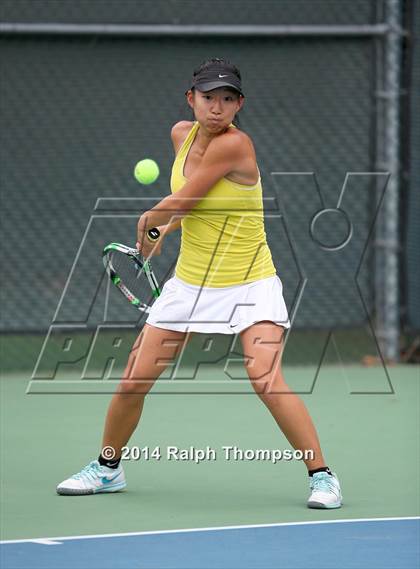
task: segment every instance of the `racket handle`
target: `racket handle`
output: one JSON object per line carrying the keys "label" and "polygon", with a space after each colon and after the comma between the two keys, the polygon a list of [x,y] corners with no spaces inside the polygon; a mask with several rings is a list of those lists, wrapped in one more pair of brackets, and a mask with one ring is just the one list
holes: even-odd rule
{"label": "racket handle", "polygon": [[159,229],[157,228],[152,228],[148,230],[147,229],[146,235],[149,241],[154,242],[156,242],[159,238],[161,234]]}

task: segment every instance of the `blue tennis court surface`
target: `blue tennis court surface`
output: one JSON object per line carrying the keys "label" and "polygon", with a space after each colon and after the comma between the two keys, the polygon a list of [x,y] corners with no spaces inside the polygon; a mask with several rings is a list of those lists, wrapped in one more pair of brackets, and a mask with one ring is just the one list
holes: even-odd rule
{"label": "blue tennis court surface", "polygon": [[222,528],[212,528],[112,535],[51,538],[27,541],[21,540],[3,542],[1,548],[1,569],[87,569],[146,569],[230,568],[335,569],[361,568],[366,569],[418,569],[420,559],[419,550],[420,518],[389,518],[370,520],[338,520],[330,522],[308,522]]}

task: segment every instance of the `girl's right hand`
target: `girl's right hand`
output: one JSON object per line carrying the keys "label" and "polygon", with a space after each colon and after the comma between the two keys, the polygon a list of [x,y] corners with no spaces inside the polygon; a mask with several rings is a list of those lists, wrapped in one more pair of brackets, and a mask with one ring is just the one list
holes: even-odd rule
{"label": "girl's right hand", "polygon": [[136,244],[136,248],[142,255],[146,259],[152,256],[161,255],[161,249],[162,245],[163,237],[161,236],[158,241],[154,243],[148,240],[145,236],[141,245],[139,241]]}

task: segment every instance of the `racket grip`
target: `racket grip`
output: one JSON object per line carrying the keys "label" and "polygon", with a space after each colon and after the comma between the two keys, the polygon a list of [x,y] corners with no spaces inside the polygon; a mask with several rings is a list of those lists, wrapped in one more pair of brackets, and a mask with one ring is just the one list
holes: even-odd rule
{"label": "racket grip", "polygon": [[157,228],[152,228],[148,230],[147,229],[146,235],[148,240],[152,242],[156,242],[159,238],[161,234],[159,229]]}

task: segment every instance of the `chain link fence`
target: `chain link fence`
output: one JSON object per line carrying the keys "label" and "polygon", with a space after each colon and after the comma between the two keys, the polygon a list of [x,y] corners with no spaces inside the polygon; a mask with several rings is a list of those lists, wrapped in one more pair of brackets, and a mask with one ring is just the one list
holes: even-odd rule
{"label": "chain link fence", "polygon": [[[0,38],[3,61],[0,88],[3,142],[0,151],[2,186],[2,244],[2,264],[9,269],[3,281],[0,330],[14,338],[25,332],[45,334],[53,320],[63,322],[88,322],[92,329],[103,320],[103,294],[106,286],[100,256],[103,245],[110,241],[134,243],[137,214],[169,193],[169,180],[173,154],[169,133],[175,121],[192,118],[183,98],[194,67],[211,56],[225,57],[235,62],[242,71],[246,104],[240,115],[240,126],[254,141],[266,199],[266,233],[296,331],[303,333],[295,350],[296,361],[312,352],[306,334],[319,330],[321,344],[331,330],[348,330],[352,337],[341,357],[349,361],[359,360],[366,351],[376,350],[374,335],[374,269],[373,228],[381,196],[387,182],[386,176],[378,176],[375,162],[377,122],[375,97],[377,38],[364,35],[324,37],[120,37],[3,34]],[[355,1],[231,2],[228,11],[224,2],[213,1],[210,8],[197,2],[45,1],[2,1],[1,22],[152,24],[207,24],[358,25],[375,24],[383,8],[383,2]],[[161,178],[150,188],[140,187],[132,176],[134,164],[143,157],[155,158],[161,168]],[[171,235],[154,264],[158,275],[163,279],[178,256],[179,236]],[[135,322],[138,316],[116,295],[111,297],[109,320]],[[24,347],[32,357],[40,343],[21,336]],[[106,212],[97,207],[99,198],[115,198]],[[15,357],[17,350],[5,350],[4,356]],[[337,212],[341,193],[343,213]],[[59,305],[66,282],[69,286]],[[74,264],[80,247],[83,253]],[[128,208],[126,198],[134,200]]]}
{"label": "chain link fence", "polygon": [[420,0],[415,0],[413,8],[411,25],[413,34],[412,45],[412,57],[408,58],[410,62],[409,79],[410,98],[408,107],[409,111],[407,118],[410,125],[409,143],[407,148],[408,160],[408,166],[405,202],[403,241],[407,247],[404,254],[406,264],[404,278],[404,289],[406,293],[406,323],[410,331],[420,331],[420,250],[419,246],[420,240],[420,170],[419,166],[420,148]]}

